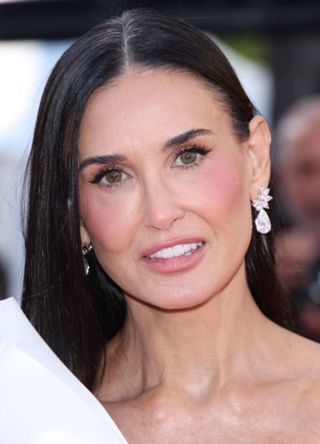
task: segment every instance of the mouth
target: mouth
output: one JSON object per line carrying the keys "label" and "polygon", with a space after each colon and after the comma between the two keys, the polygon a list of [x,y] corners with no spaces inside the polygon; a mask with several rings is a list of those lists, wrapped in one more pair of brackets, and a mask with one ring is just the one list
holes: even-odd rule
{"label": "mouth", "polygon": [[142,256],[143,258],[151,261],[162,261],[171,259],[183,256],[191,256],[199,249],[205,245],[205,241],[200,241],[198,242],[194,242],[182,243],[174,245],[173,246],[160,249],[149,255]]}

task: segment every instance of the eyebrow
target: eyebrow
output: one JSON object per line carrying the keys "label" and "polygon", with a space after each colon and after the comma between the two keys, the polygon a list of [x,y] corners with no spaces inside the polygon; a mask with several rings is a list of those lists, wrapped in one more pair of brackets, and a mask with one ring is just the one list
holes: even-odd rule
{"label": "eyebrow", "polygon": [[[203,135],[210,135],[215,133],[209,129],[201,128],[198,129],[192,129],[171,138],[164,144],[163,150],[166,150],[175,146],[183,144],[198,136]],[[121,154],[112,154],[110,155],[94,156],[86,159],[80,163],[79,172],[80,172],[85,168],[90,165],[96,164],[97,165],[105,165],[120,162],[126,161],[127,157]]]}
{"label": "eyebrow", "polygon": [[128,159],[127,158],[127,157],[123,155],[117,154],[111,154],[113,155],[108,155],[96,156],[88,158],[81,162],[79,168],[79,172],[80,172],[85,168],[90,165],[94,164],[101,165],[110,164],[118,162],[122,162]]}
{"label": "eyebrow", "polygon": [[212,135],[215,133],[214,132],[208,129],[202,128],[198,128],[200,129],[192,129],[181,134],[173,137],[166,142],[163,149],[165,150],[168,148],[174,147],[174,146],[183,144],[198,136],[203,135]]}

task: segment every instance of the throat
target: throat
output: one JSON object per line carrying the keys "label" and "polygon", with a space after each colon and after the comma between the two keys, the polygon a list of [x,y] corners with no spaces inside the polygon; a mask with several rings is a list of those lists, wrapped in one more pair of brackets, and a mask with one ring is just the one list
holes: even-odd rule
{"label": "throat", "polygon": [[205,398],[228,381],[238,378],[240,372],[245,372],[245,363],[249,366],[253,355],[250,344],[252,336],[247,327],[251,324],[252,328],[255,322],[255,303],[247,312],[236,310],[232,311],[226,303],[219,307],[219,301],[213,301],[214,307],[206,305],[191,310],[180,312],[160,312],[145,306],[139,306],[139,310],[135,310],[134,303],[129,306],[127,319],[123,330],[112,340],[107,349],[107,372],[98,397],[110,402],[120,401],[126,399],[135,399],[154,390],[172,391],[177,389],[182,393],[195,399]]}

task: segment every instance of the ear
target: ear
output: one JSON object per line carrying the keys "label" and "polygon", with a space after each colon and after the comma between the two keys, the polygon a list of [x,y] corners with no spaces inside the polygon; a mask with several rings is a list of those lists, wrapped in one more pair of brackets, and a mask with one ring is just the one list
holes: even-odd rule
{"label": "ear", "polygon": [[260,186],[267,187],[269,183],[271,166],[270,163],[270,152],[271,136],[268,123],[263,116],[256,116],[249,122],[249,129],[250,133],[246,142],[249,158],[249,162],[251,171],[250,182],[250,197],[252,201],[257,198],[259,192]]}
{"label": "ear", "polygon": [[84,225],[82,220],[80,218],[80,233],[81,243],[87,245],[89,245],[91,242],[91,240],[88,232]]}
{"label": "ear", "polygon": [[[80,216],[80,234],[81,244],[89,245],[91,242],[89,234],[84,225],[82,218]],[[69,210],[70,210],[71,202],[69,197],[67,202]]]}

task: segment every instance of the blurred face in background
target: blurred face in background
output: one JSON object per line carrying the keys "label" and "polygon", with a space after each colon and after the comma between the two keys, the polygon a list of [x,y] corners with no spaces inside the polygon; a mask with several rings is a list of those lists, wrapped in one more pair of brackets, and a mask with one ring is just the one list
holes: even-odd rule
{"label": "blurred face in background", "polygon": [[293,217],[306,225],[310,228],[320,237],[320,116],[311,122],[297,135],[288,138],[281,147],[283,151],[279,171],[282,193],[289,210]]}

